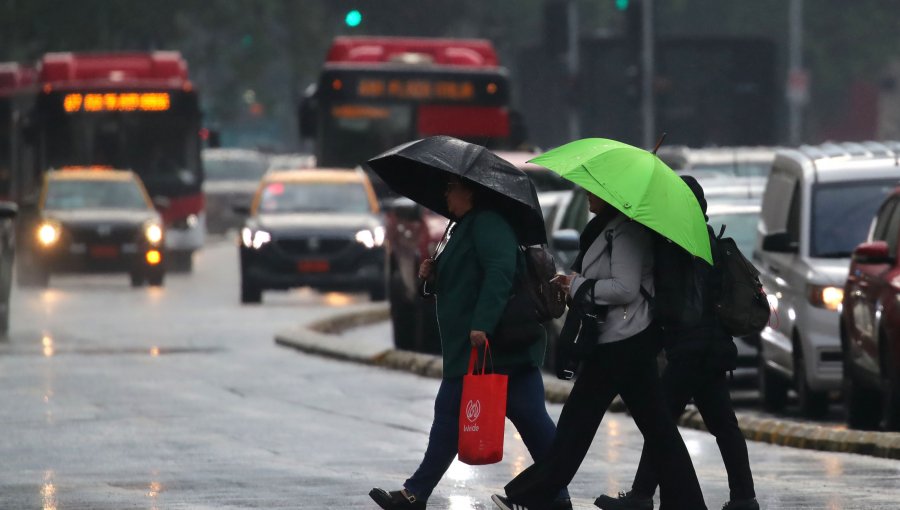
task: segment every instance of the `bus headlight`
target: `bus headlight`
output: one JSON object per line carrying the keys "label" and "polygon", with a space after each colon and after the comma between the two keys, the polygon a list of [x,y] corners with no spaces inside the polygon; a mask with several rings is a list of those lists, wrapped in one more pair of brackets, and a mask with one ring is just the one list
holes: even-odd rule
{"label": "bus headlight", "polygon": [[357,232],[354,239],[368,248],[380,247],[384,244],[385,236],[385,228],[380,226],[370,230],[368,229]]}
{"label": "bus headlight", "polygon": [[162,228],[159,224],[151,222],[145,225],[144,230],[144,234],[146,239],[150,244],[154,245],[158,244],[162,241],[163,237],[163,232]]}
{"label": "bus headlight", "polygon": [[258,249],[272,240],[270,233],[262,230],[255,231],[245,227],[241,233],[241,239],[244,247]]}
{"label": "bus headlight", "polygon": [[61,226],[57,223],[50,221],[44,221],[39,226],[36,233],[38,242],[44,247],[51,247],[59,241],[61,234]]}

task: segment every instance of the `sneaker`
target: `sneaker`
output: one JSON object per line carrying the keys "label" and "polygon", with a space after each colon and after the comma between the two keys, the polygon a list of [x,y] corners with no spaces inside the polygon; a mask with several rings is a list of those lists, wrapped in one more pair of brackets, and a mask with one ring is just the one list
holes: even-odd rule
{"label": "sneaker", "polygon": [[619,492],[618,497],[614,498],[607,495],[602,495],[595,500],[594,505],[603,510],[653,510],[654,504],[652,497],[646,498],[638,496],[630,492]]}
{"label": "sneaker", "polygon": [[721,510],[759,510],[759,504],[755,498],[751,498],[747,499],[737,500],[732,500],[724,504]]}
{"label": "sneaker", "polygon": [[492,501],[502,510],[529,510],[525,506],[510,502],[507,497],[496,494],[491,496]]}
{"label": "sneaker", "polygon": [[373,488],[368,495],[384,510],[424,510],[427,504],[423,501],[417,500],[416,496],[405,489],[389,492],[379,488]]}

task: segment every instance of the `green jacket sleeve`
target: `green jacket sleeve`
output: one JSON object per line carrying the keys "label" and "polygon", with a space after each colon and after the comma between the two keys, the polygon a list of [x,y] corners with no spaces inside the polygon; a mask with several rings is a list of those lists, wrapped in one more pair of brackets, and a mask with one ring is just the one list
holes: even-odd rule
{"label": "green jacket sleeve", "polygon": [[489,335],[493,333],[505,309],[512,290],[517,262],[518,242],[510,225],[499,215],[490,211],[484,211],[475,218],[472,228],[475,250],[479,264],[483,271],[483,277],[471,324],[471,330],[485,331]]}

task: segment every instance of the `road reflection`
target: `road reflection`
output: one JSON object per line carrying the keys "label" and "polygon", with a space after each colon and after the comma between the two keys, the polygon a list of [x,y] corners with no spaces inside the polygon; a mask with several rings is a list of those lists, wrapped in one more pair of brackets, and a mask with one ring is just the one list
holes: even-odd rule
{"label": "road reflection", "polygon": [[42,510],[57,510],[57,492],[53,480],[54,472],[49,470],[44,473],[44,478],[41,491]]}

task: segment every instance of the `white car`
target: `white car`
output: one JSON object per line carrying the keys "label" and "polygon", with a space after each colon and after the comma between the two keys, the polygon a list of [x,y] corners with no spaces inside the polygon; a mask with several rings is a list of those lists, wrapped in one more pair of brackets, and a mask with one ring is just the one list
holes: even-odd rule
{"label": "white car", "polygon": [[774,311],[772,324],[761,333],[759,379],[760,395],[766,407],[777,411],[785,405],[787,390],[792,387],[796,390],[801,410],[805,416],[822,416],[828,409],[828,392],[840,389],[842,384],[842,356],[839,327],[839,313],[852,250],[866,238],[873,216],[884,199],[896,186],[900,175],[897,159],[900,143],[885,144],[872,142],[864,144],[828,144],[781,151],[776,157],[764,196],[753,262],[762,273],[761,279]]}

